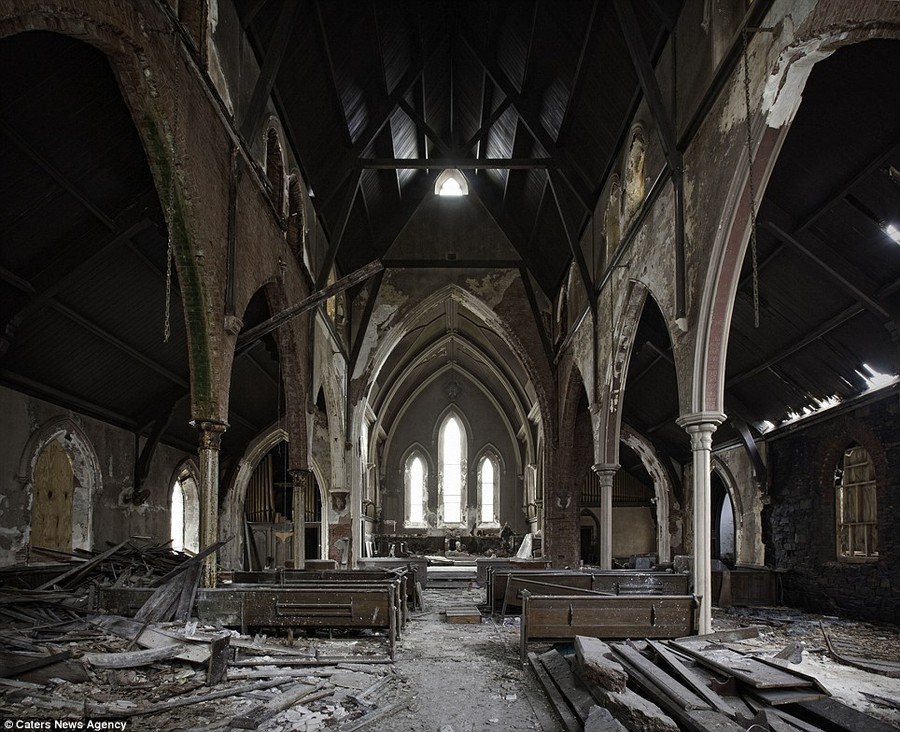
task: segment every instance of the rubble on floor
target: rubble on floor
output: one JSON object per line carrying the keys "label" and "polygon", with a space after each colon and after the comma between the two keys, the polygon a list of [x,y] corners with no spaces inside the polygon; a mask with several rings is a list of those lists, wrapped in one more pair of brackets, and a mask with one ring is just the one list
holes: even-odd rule
{"label": "rubble on floor", "polygon": [[[529,653],[529,663],[545,687],[565,730],[628,730],[632,732],[691,732],[752,730],[782,732],[825,730],[885,732],[900,727],[900,683],[893,675],[899,641],[896,629],[869,626],[857,636],[884,640],[880,653],[895,655],[878,663],[859,656],[876,674],[840,664],[840,657],[835,657],[826,624],[831,624],[835,636],[845,624],[860,630],[859,623],[809,616],[782,609],[768,612],[758,608],[753,610],[774,625],[746,627],[733,615],[735,627],[710,634],[666,641],[603,642],[594,638],[577,637],[574,644],[560,644],[543,654]],[[784,642],[784,626],[792,626],[797,638],[802,630],[818,630],[823,648],[807,647],[807,640]],[[598,707],[611,713],[599,719]],[[781,631],[776,641],[773,626]]]}

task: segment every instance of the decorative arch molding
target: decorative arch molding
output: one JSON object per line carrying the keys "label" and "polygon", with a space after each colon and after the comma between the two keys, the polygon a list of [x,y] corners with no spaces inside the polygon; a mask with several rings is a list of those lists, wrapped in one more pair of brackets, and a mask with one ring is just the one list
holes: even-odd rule
{"label": "decorative arch molding", "polygon": [[323,471],[314,459],[310,461],[310,469],[314,476],[316,484],[322,504],[322,519],[320,523],[320,555],[317,559],[326,559],[328,555],[329,537],[329,523],[327,519],[326,489],[323,479]]}
{"label": "decorative arch molding", "polygon": [[621,425],[621,441],[637,454],[653,480],[655,497],[657,525],[657,551],[660,562],[669,562],[672,557],[672,546],[681,544],[680,529],[680,521],[676,520],[682,510],[676,498],[673,484],[663,462],[652,443],[628,425]]}
{"label": "decorative arch molding", "polygon": [[608,387],[601,397],[598,433],[595,462],[599,464],[618,465],[622,412],[622,403],[627,375],[634,339],[643,309],[649,293],[648,287],[641,282],[630,280],[625,296],[624,305],[615,330],[614,346],[615,350],[610,359],[606,379]]}
{"label": "decorative arch molding", "polygon": [[745,507],[739,484],[730,468],[719,457],[713,456],[711,460],[712,471],[721,479],[733,508],[735,536],[735,563],[740,564],[749,564],[744,548],[745,530]]}
{"label": "decorative arch molding", "polygon": [[[745,155],[740,157],[721,208],[723,212],[711,253],[700,300],[690,396],[690,411],[696,413],[724,413],[725,365],[733,308],[743,262],[750,237],[750,195],[749,176],[751,167]],[[753,112],[752,126],[753,154],[752,168],[757,197],[763,196],[794,117],[802,101],[802,92],[815,64],[829,56],[841,47],[873,39],[900,39],[900,24],[887,22],[878,18],[860,18],[849,22],[843,17],[838,21],[823,11],[803,29],[803,36],[784,48],[765,80],[762,99],[765,109]]]}
{"label": "decorative arch molding", "polygon": [[18,481],[28,496],[28,504],[31,506],[34,486],[34,471],[39,455],[48,444],[56,442],[62,447],[71,461],[73,473],[72,543],[73,549],[91,550],[93,541],[93,498],[102,489],[102,474],[99,461],[90,439],[72,419],[66,416],[59,416],[45,423],[31,434],[20,457],[17,474]]}
{"label": "decorative arch molding", "polygon": [[[161,10],[154,15],[151,6],[85,0],[70,9],[46,6],[38,0],[20,0],[16,12],[0,19],[0,38],[37,30],[65,35],[95,47],[106,56],[145,152],[159,201],[168,200],[169,186],[174,186],[171,216],[166,206],[162,206],[167,228],[171,232],[175,266],[181,290],[192,295],[183,301],[183,313],[189,352],[191,389],[191,410],[195,419],[225,422],[225,409],[218,394],[214,337],[206,314],[213,311],[202,268],[202,245],[199,235],[200,225],[192,203],[197,197],[191,192],[194,169],[186,155],[178,151],[173,159],[171,141],[177,136],[173,126],[174,108],[172,95],[159,94],[160,80],[181,76],[180,82],[187,85],[193,82],[192,74],[178,61],[180,54],[149,55],[143,38],[135,38],[133,31],[151,26],[168,30],[172,36],[171,22]],[[153,65],[165,58],[169,66]]]}
{"label": "decorative arch molding", "polygon": [[234,476],[227,490],[224,502],[219,515],[219,540],[231,540],[220,549],[221,564],[226,567],[240,567],[244,540],[244,504],[250,479],[256,466],[269,451],[282,442],[289,442],[289,437],[282,422],[271,426],[251,441],[239,462]]}

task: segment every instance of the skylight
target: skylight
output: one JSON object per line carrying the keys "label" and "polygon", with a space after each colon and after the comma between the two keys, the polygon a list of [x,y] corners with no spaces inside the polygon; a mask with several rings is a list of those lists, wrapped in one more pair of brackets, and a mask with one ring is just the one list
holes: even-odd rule
{"label": "skylight", "polygon": [[468,195],[468,182],[464,175],[457,169],[445,169],[438,177],[435,182],[435,194],[440,196],[449,197],[456,197]]}
{"label": "skylight", "polygon": [[900,244],[900,228],[893,224],[887,224],[884,229],[885,232],[895,243]]}

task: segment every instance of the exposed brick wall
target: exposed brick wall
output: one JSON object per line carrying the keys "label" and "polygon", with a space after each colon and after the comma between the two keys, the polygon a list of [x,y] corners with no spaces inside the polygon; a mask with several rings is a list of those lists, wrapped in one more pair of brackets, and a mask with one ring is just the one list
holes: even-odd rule
{"label": "exposed brick wall", "polygon": [[[897,497],[900,490],[900,425],[896,392],[890,397],[846,415],[814,425],[770,443],[770,468],[772,475],[772,499],[763,516],[766,562],[783,571],[784,602],[789,605],[877,621],[900,623],[900,567],[897,563],[900,516]],[[856,563],[839,560],[837,556],[834,473],[843,451],[852,443],[860,444],[868,451],[873,461],[877,486],[879,557],[875,562]]]}

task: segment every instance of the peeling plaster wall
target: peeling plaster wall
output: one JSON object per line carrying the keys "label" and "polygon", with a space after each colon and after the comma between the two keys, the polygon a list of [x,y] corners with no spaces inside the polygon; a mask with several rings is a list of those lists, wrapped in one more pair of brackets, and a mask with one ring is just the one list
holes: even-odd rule
{"label": "peeling plaster wall", "polygon": [[[43,427],[65,417],[78,428],[96,457],[96,465],[88,465],[78,460],[74,460],[76,483],[93,486],[88,512],[74,512],[73,521],[89,525],[90,549],[105,547],[107,542],[118,543],[134,535],[151,536],[153,541],[164,542],[170,538],[169,483],[176,468],[189,454],[161,444],[157,449],[144,487],[150,491],[149,499],[138,507],[122,500],[132,491],[135,453],[134,435],[129,432],[92,418],[62,409],[52,404],[0,387],[0,432],[5,436],[0,445],[0,565],[15,563],[17,554],[28,542],[31,516],[30,472],[41,444],[35,445],[31,438]],[[25,465],[25,474],[20,474],[21,464]]]}

